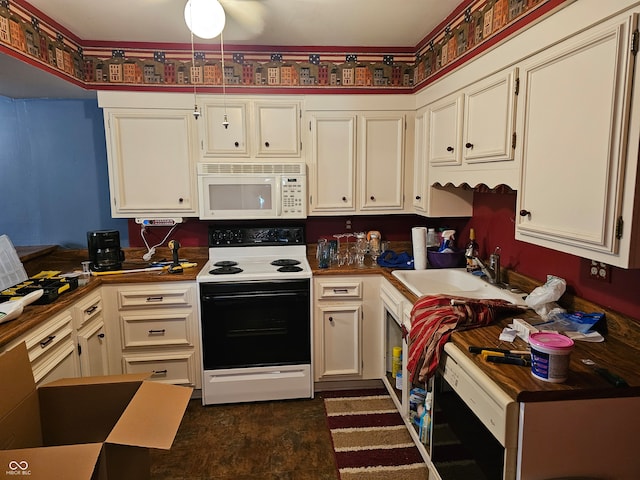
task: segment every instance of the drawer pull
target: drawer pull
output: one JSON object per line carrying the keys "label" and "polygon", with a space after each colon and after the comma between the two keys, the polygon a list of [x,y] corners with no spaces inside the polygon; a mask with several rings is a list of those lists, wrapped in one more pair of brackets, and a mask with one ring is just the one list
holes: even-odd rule
{"label": "drawer pull", "polygon": [[348,293],[348,289],[346,288],[334,288],[333,291],[335,294],[342,293]]}
{"label": "drawer pull", "polygon": [[85,314],[89,315],[93,313],[94,312],[98,309],[98,305],[94,305],[85,310]]}
{"label": "drawer pull", "polygon": [[164,329],[152,329],[148,331],[149,335],[155,335],[157,334],[162,335],[164,334],[166,330]]}
{"label": "drawer pull", "polygon": [[163,300],[163,296],[154,296],[152,297],[147,297],[146,300],[148,302],[162,302]]}
{"label": "drawer pull", "polygon": [[169,370],[163,369],[165,370],[154,370],[152,371],[153,375],[167,375],[168,371]]}
{"label": "drawer pull", "polygon": [[41,349],[46,347],[55,339],[55,335],[50,335],[44,340],[40,342]]}

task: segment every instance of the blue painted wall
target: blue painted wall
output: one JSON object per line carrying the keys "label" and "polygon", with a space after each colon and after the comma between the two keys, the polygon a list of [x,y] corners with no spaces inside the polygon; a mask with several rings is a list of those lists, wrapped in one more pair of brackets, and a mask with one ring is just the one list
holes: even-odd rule
{"label": "blue painted wall", "polygon": [[113,228],[119,230],[123,246],[128,246],[127,219],[111,219],[110,209],[106,149],[102,111],[94,100],[13,99],[0,96],[0,234],[7,234],[15,246],[42,245],[59,245],[66,248],[86,248],[86,231]]}

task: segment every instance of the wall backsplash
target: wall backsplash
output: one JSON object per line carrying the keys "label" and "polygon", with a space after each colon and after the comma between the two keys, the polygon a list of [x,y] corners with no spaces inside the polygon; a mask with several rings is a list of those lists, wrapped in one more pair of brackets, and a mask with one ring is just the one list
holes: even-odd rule
{"label": "wall backsplash", "polygon": [[468,238],[468,228],[474,227],[480,248],[481,257],[486,258],[497,246],[501,246],[501,262],[503,267],[513,270],[543,282],[549,273],[567,280],[567,290],[576,295],[634,318],[640,322],[637,291],[637,286],[640,282],[640,269],[630,270],[611,267],[611,275],[610,282],[592,279],[589,275],[590,260],[515,240],[515,226],[516,194],[485,194],[475,192],[473,214],[466,229],[462,233],[464,239]]}
{"label": "wall backsplash", "polygon": [[[638,313],[637,286],[640,282],[640,269],[628,270],[612,267],[610,282],[595,280],[589,277],[590,260],[515,240],[515,215],[516,193],[487,193],[475,192],[474,198],[473,218],[426,218],[416,215],[383,215],[339,217],[308,217],[305,222],[307,243],[315,243],[318,238],[348,231],[345,224],[350,220],[352,232],[374,230],[380,230],[384,239],[396,241],[410,241],[412,226],[441,227],[451,227],[458,232],[457,245],[462,248],[468,239],[470,227],[475,229],[481,257],[486,259],[496,246],[501,246],[502,266],[543,282],[549,273],[565,279],[567,283],[567,290],[581,297],[617,311],[640,321]],[[191,219],[184,224],[179,226],[172,237],[178,239],[183,246],[207,246],[207,222]],[[130,220],[129,225],[129,242],[132,247],[144,246],[139,233],[141,227]],[[159,226],[147,236],[150,245],[163,239],[169,229]],[[265,224],[261,222],[243,222],[249,224]]]}

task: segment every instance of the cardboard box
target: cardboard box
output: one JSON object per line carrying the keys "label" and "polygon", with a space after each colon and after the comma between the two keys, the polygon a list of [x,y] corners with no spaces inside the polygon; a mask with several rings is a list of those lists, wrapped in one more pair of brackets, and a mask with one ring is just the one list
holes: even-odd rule
{"label": "cardboard box", "polygon": [[28,477],[32,479],[99,480],[138,480],[150,477],[150,448],[170,449],[192,393],[191,388],[146,381],[148,374],[119,375],[58,380],[36,388],[25,344],[21,344],[0,356],[0,381],[2,385],[0,396],[0,478]]}

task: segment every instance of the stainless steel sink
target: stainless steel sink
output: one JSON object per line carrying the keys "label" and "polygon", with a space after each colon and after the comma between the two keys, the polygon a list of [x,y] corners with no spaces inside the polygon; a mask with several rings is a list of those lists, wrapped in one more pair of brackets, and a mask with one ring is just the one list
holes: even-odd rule
{"label": "stainless steel sink", "polygon": [[464,268],[460,269],[452,269],[399,270],[391,272],[397,278],[413,293],[418,296],[437,294],[453,295],[470,298],[483,299],[503,299],[520,306],[526,306],[524,300],[525,294],[513,292],[507,288],[502,288],[491,284],[479,277],[468,272]]}

